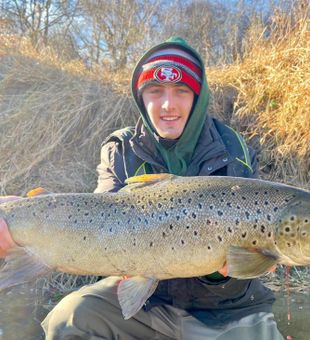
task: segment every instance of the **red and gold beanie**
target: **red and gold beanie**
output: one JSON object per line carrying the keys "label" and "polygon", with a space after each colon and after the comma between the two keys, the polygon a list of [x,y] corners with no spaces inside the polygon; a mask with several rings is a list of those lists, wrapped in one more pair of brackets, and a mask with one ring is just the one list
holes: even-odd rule
{"label": "red and gold beanie", "polygon": [[137,78],[135,87],[137,92],[140,93],[147,85],[155,83],[183,83],[193,90],[196,95],[200,94],[202,79],[202,72],[200,62],[192,55],[181,49],[174,47],[159,50],[150,55],[145,61]]}

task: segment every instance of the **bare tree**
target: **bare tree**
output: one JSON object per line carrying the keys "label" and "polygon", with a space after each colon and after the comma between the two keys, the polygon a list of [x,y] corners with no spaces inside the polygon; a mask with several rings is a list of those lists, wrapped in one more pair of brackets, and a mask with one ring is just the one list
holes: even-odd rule
{"label": "bare tree", "polygon": [[51,32],[54,28],[57,28],[71,25],[72,19],[77,9],[78,4],[78,0],[72,0],[68,1],[60,0],[31,0],[27,1],[19,0],[11,0],[7,1],[2,1],[1,11],[3,16],[15,23],[15,33],[30,37],[32,43],[34,47],[46,46],[48,45]]}
{"label": "bare tree", "polygon": [[151,30],[156,26],[157,22],[156,18],[159,7],[160,1],[120,0],[111,1],[103,0],[83,0],[82,6],[87,16],[88,30],[83,32],[79,29],[79,36],[84,45],[88,50],[92,61],[98,62],[104,57],[110,60],[114,69],[119,69],[131,62],[136,50],[147,37],[149,37]]}

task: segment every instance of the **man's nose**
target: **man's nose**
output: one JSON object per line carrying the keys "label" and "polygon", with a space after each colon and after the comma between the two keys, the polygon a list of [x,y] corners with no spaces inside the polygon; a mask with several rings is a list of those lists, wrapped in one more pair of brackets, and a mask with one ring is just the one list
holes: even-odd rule
{"label": "man's nose", "polygon": [[170,91],[166,91],[163,99],[162,108],[167,111],[170,111],[174,109],[176,103],[174,95]]}

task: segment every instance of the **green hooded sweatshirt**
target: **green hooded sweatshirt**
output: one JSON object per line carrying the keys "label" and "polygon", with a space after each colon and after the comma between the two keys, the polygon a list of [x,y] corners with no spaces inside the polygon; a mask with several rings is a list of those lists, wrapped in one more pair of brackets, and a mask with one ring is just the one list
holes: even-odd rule
{"label": "green hooded sweatshirt", "polygon": [[[138,62],[133,73],[131,87],[133,96],[143,121],[143,123],[149,132],[152,139],[167,166],[170,173],[177,175],[185,175],[192,158],[199,137],[205,123],[209,98],[209,89],[207,83],[204,64],[198,52],[188,45],[186,41],[179,37],[171,37],[166,41],[153,47],[145,53],[143,57]],[[151,122],[145,109],[139,99],[137,90],[135,86],[143,65],[148,57],[156,51],[166,48],[171,48],[176,47],[184,50],[195,57],[201,63],[202,77],[201,90],[197,100],[194,101],[194,107],[193,107],[188,121],[181,136],[172,147],[165,147],[156,137],[157,133]]]}

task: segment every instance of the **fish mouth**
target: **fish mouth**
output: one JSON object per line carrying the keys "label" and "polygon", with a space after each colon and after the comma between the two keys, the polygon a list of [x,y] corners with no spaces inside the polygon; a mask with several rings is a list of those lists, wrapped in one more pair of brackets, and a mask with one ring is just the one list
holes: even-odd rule
{"label": "fish mouth", "polygon": [[276,238],[277,246],[285,258],[287,258],[288,265],[310,265],[310,193],[306,200],[302,199],[296,199],[288,204],[282,215],[278,221],[278,224],[276,230]]}

